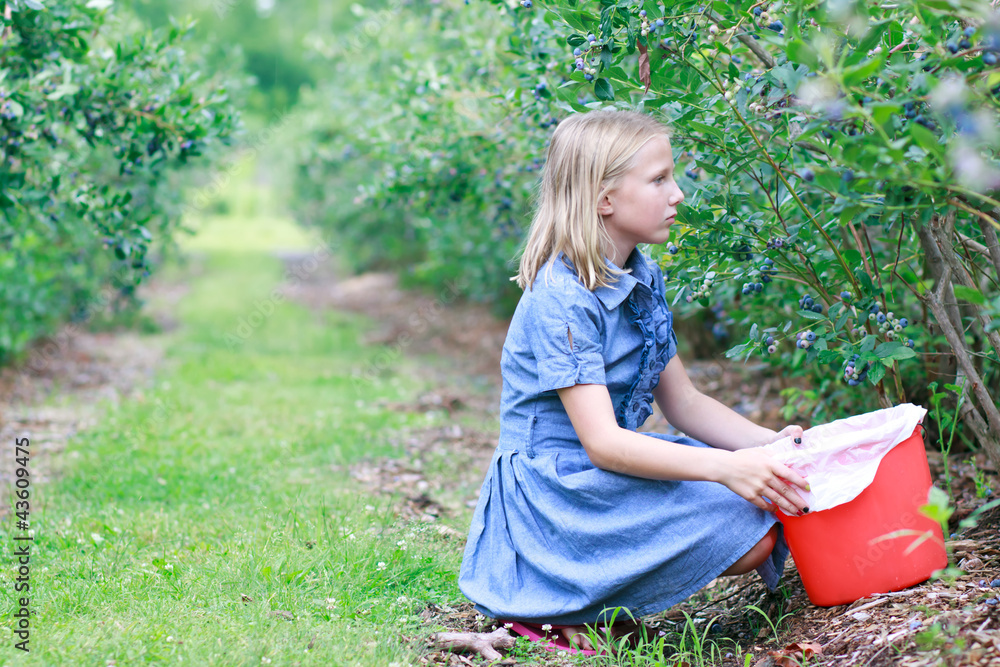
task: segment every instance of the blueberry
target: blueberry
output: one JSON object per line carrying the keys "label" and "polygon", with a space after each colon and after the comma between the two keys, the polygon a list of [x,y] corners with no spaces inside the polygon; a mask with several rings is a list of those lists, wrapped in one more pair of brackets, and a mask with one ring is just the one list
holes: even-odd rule
{"label": "blueberry", "polygon": [[773,354],[777,352],[777,346],[773,344],[770,344],[767,349],[767,350],[769,354]]}
{"label": "blueberry", "polygon": [[841,299],[844,301],[850,301],[852,297],[851,293],[848,291],[842,291],[840,294]]}
{"label": "blueberry", "polygon": [[823,306],[822,304],[816,303],[811,308],[812,312],[818,313],[822,313],[823,311]]}
{"label": "blueberry", "polygon": [[761,292],[763,288],[763,284],[758,282],[758,283],[753,284],[753,288],[755,292],[759,293]]}
{"label": "blueberry", "polygon": [[644,9],[639,11],[639,16],[644,17],[648,16],[647,15],[646,9],[645,11]]}
{"label": "blueberry", "polygon": [[880,313],[880,307],[878,303],[874,303],[869,309],[869,313],[876,314]]}
{"label": "blueberry", "polygon": [[588,34],[587,39],[588,41],[592,43],[596,41],[596,36],[592,34]]}
{"label": "blueberry", "polygon": [[768,283],[772,281],[771,275],[767,274],[762,274],[761,279],[762,283]]}
{"label": "blueberry", "polygon": [[982,59],[984,64],[990,66],[996,65],[998,61],[998,54],[991,52],[984,52],[982,55]]}
{"label": "blueberry", "polygon": [[946,47],[949,52],[953,54],[957,53],[959,49],[957,43],[953,41],[949,41],[946,43]]}
{"label": "blueberry", "polygon": [[812,182],[814,180],[815,176],[814,172],[810,168],[806,168],[801,171],[801,175],[804,180],[808,182]]}
{"label": "blueberry", "polygon": [[657,19],[655,22],[655,26],[659,28],[660,27],[664,27],[665,23],[663,19]]}
{"label": "blueberry", "polygon": [[899,326],[903,327],[903,328],[907,327],[909,323],[908,322],[907,318],[901,318],[899,321]]}
{"label": "blueberry", "polygon": [[783,24],[779,21],[775,21],[768,25],[767,28],[773,31],[777,32],[781,32],[784,28]]}
{"label": "blueberry", "polygon": [[848,385],[853,387],[854,386],[858,386],[860,383],[860,381],[855,379],[849,379],[847,382]]}
{"label": "blueberry", "polygon": [[909,107],[911,108],[906,109],[904,114],[906,118],[910,119],[914,119],[917,115],[916,111],[913,107]]}
{"label": "blueberry", "polygon": [[585,62],[582,58],[578,58],[575,63],[577,71],[578,70],[583,70],[585,66]]}
{"label": "blueberry", "polygon": [[698,176],[698,174],[696,170],[692,169],[688,169],[683,173],[689,178],[693,180],[697,180]]}
{"label": "blueberry", "polygon": [[805,339],[810,342],[815,341],[816,337],[815,333],[811,331],[807,331],[805,335]]}
{"label": "blueberry", "polygon": [[966,37],[971,37],[976,32],[976,28],[973,26],[968,26],[970,27],[966,27],[962,34]]}
{"label": "blueberry", "polygon": [[808,347],[808,342],[804,340],[801,339],[797,341],[796,346],[800,349],[807,349]]}
{"label": "blueberry", "polygon": [[852,170],[846,169],[841,175],[842,180],[845,182],[851,182],[854,178],[854,174]]}
{"label": "blueberry", "polygon": [[594,76],[588,73],[584,75],[584,79],[589,82],[594,80]]}
{"label": "blueberry", "polygon": [[769,344],[769,346],[774,344],[775,340],[773,336],[768,336],[765,341],[768,346]]}
{"label": "blueberry", "polygon": [[987,605],[994,606],[998,605],[998,599],[996,598],[990,598],[985,601]]}
{"label": "blueberry", "polygon": [[676,255],[679,250],[677,246],[672,243],[667,246],[667,252],[672,255]]}
{"label": "blueberry", "polygon": [[876,321],[880,324],[882,324],[886,322],[886,315],[883,313],[878,313],[876,317]]}
{"label": "blueberry", "polygon": [[990,586],[996,588],[1000,587],[1000,579],[997,579],[990,582]]}
{"label": "blueberry", "polygon": [[573,54],[573,55],[577,57],[581,56],[582,52],[582,50],[578,47],[574,49]]}
{"label": "blueberry", "polygon": [[753,14],[756,16],[760,16],[762,13],[762,8],[758,6],[753,9]]}
{"label": "blueberry", "polygon": [[971,45],[970,41],[966,38],[964,38],[959,41],[958,45],[959,49],[968,49],[972,46]]}
{"label": "blueberry", "polygon": [[764,258],[763,264],[769,266],[773,266],[774,263],[772,259],[768,258]]}

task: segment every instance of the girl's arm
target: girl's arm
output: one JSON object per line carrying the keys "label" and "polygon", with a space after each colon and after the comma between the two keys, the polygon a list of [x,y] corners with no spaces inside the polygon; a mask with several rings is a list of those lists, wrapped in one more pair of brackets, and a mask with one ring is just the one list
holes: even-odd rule
{"label": "girl's arm", "polygon": [[762,499],[767,498],[793,517],[808,507],[791,485],[804,489],[808,488],[806,480],[759,449],[744,449],[737,451],[696,447],[656,439],[619,427],[616,421],[611,400],[606,385],[583,384],[557,390],[558,394],[591,461],[599,468],[651,479],[718,481],[766,512],[775,509]]}
{"label": "girl's arm", "polygon": [[691,382],[679,357],[675,354],[660,375],[659,382],[653,392],[654,398],[669,423],[684,433],[711,446],[731,451],[764,445],[786,436],[802,438],[801,426],[790,426],[777,433],[770,429],[757,425],[721,403],[697,390]]}

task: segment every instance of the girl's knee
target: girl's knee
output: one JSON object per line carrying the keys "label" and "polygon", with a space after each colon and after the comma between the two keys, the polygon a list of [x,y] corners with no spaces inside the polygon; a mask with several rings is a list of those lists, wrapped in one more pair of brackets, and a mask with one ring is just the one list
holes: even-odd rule
{"label": "girl's knee", "polygon": [[775,523],[761,540],[724,572],[723,575],[732,575],[743,574],[754,570],[766,561],[770,555],[777,541],[777,526]]}

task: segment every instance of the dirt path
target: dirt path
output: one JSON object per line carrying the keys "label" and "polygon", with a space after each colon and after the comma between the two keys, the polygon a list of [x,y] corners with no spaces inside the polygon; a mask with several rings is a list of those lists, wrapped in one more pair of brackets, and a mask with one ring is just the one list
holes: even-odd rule
{"label": "dirt path", "polygon": [[[666,633],[680,632],[690,614],[698,630],[723,646],[737,644],[752,655],[755,667],[798,664],[805,649],[818,650],[808,665],[851,666],[1000,665],[1000,612],[996,603],[1000,585],[1000,508],[988,515],[978,528],[951,540],[955,560],[968,571],[951,586],[934,580],[895,594],[878,595],[844,606],[825,608],[812,606],[790,560],[786,572],[786,585],[773,594],[753,575],[717,580],[683,604],[648,620],[655,630]],[[447,360],[447,365],[433,370],[438,388],[413,404],[394,407],[413,411],[444,410],[455,416],[455,427],[405,434],[406,458],[371,460],[355,466],[351,473],[371,491],[395,496],[401,515],[434,522],[445,516],[460,516],[473,506],[485,466],[495,446],[499,397],[499,355],[508,322],[495,319],[484,307],[458,303],[447,290],[428,296],[402,290],[390,274],[367,274],[339,282],[330,271],[317,271],[289,292],[290,297],[316,308],[339,308],[361,313],[378,323],[368,340],[408,354],[433,353]],[[695,385],[752,419],[779,428],[781,397],[762,369],[732,367],[714,362],[686,362]],[[491,630],[491,621],[476,614],[467,602],[448,608],[432,608],[425,613],[429,624],[465,631]],[[952,466],[959,519],[983,502],[975,497],[974,468],[963,463]],[[428,648],[423,661],[429,664],[468,664],[455,656]],[[430,470],[422,463],[430,458],[453,461],[453,466]],[[645,426],[650,431],[670,428],[658,413]],[[941,477],[940,455],[930,454],[934,477]],[[547,654],[543,664],[567,664],[563,656]],[[738,657],[730,651],[720,664],[736,665]],[[457,424],[480,423],[481,427],[470,429]],[[778,627],[778,638],[773,637],[771,623]],[[988,464],[980,457],[980,471]]]}
{"label": "dirt path", "polygon": [[[95,333],[86,331],[87,322],[65,325],[55,336],[37,341],[29,350],[24,361],[15,366],[0,368],[0,443],[13,444],[16,439],[29,438],[31,481],[41,484],[57,473],[59,457],[70,437],[94,424],[105,402],[115,403],[129,396],[141,396],[143,389],[151,386],[155,371],[163,357],[162,338],[125,331]],[[154,280],[140,288],[140,297],[148,304],[145,311],[163,332],[175,326],[170,312],[186,291],[185,287]],[[12,456],[0,457],[0,484],[6,489],[12,479],[14,460]],[[0,519],[10,511],[6,495],[0,506]]]}

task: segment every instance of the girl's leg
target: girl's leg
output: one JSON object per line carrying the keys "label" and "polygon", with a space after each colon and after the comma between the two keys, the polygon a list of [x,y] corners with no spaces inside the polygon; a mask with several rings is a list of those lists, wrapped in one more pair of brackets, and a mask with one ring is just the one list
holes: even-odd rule
{"label": "girl's leg", "polygon": [[721,574],[724,576],[729,576],[743,574],[754,570],[766,561],[774,547],[777,540],[777,525],[773,525],[766,535],[753,547],[730,567]]}

